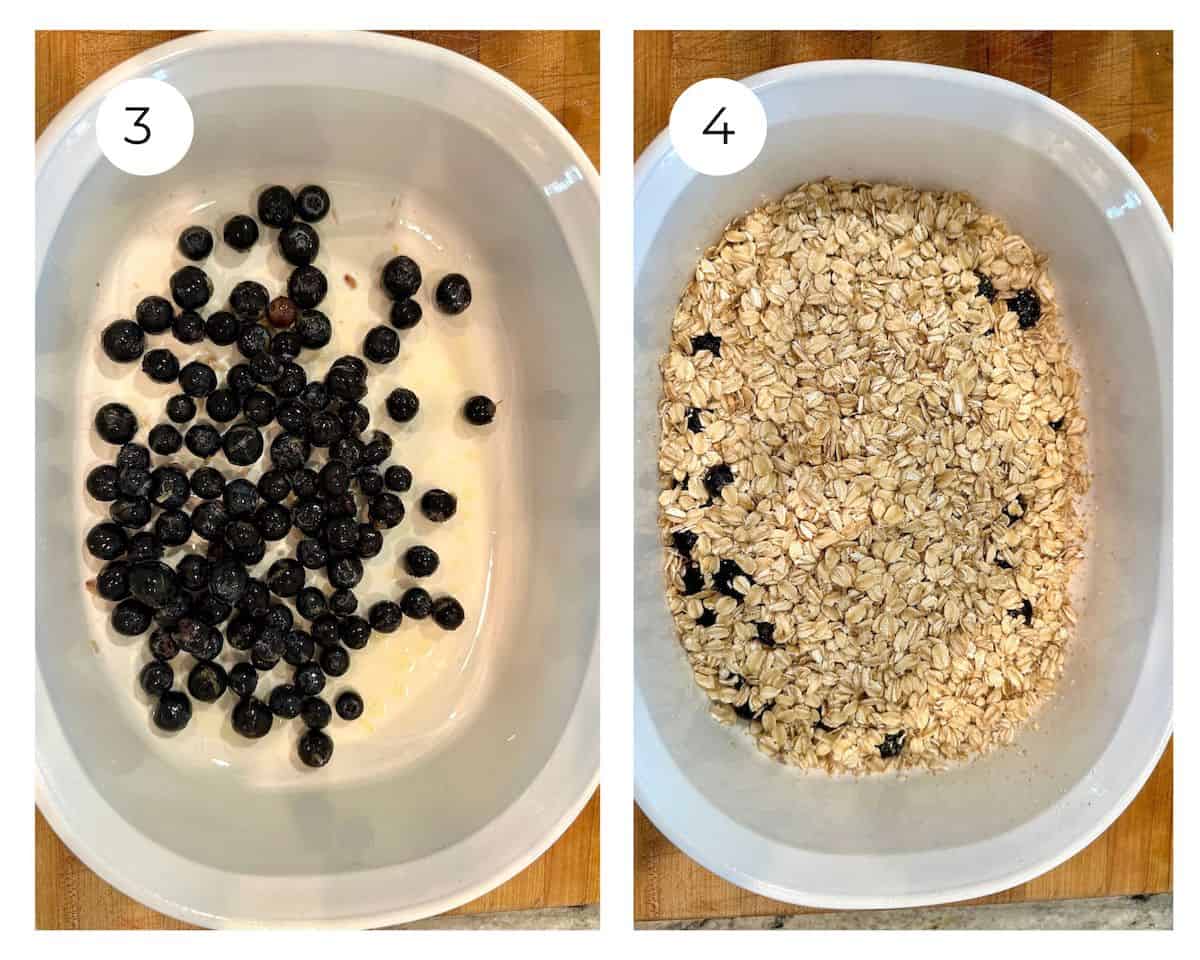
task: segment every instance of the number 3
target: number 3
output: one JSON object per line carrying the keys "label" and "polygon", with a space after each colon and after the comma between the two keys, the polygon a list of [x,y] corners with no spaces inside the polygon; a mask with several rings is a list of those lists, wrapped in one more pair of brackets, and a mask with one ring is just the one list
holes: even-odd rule
{"label": "number 3", "polygon": [[140,139],[132,139],[127,136],[123,138],[125,142],[134,145],[138,145],[145,144],[151,138],[151,129],[143,122],[149,111],[149,107],[125,107],[126,112],[134,112],[138,114],[137,118],[133,123],[134,128],[144,131],[144,136]]}

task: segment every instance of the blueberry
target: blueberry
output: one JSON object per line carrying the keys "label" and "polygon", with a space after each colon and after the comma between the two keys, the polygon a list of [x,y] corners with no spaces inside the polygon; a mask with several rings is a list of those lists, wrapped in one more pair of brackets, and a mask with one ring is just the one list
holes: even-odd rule
{"label": "blueberry", "polygon": [[422,278],[420,268],[411,258],[401,255],[390,259],[382,271],[381,282],[384,289],[393,300],[404,300],[413,297],[421,286]]}
{"label": "blueberry", "polygon": [[307,632],[297,629],[291,629],[285,635],[282,659],[291,666],[297,667],[311,660],[315,651],[315,643]]}
{"label": "blueberry", "polygon": [[370,413],[360,402],[342,402],[337,409],[337,413],[348,436],[358,436],[366,430],[370,420]]}
{"label": "blueberry", "polygon": [[306,569],[311,570],[321,569],[328,564],[328,554],[326,548],[318,541],[314,539],[303,539],[297,545],[296,554],[297,558]]}
{"label": "blueberry", "polygon": [[172,320],[172,331],[176,339],[182,343],[190,345],[198,343],[204,339],[205,333],[205,326],[204,321],[199,314],[192,311],[183,311]]}
{"label": "blueberry", "polygon": [[496,411],[496,404],[486,396],[477,395],[468,399],[463,408],[464,418],[473,425],[480,426],[489,424],[493,421]]}
{"label": "blueberry", "polygon": [[439,565],[439,559],[437,553],[432,549],[423,545],[416,545],[409,548],[404,555],[404,562],[405,568],[409,574],[415,577],[427,577],[432,575],[437,569]]}
{"label": "blueberry", "polygon": [[[299,396],[307,384],[307,375],[302,367],[289,358],[280,360],[280,373],[273,386],[274,391],[280,398],[294,398]],[[280,344],[286,341],[293,342],[296,349],[289,356],[295,356],[299,351],[299,340],[291,333],[285,332],[274,336],[271,347],[272,355],[278,357],[283,353],[274,349]]]}
{"label": "blueberry", "polygon": [[342,720],[352,721],[361,717],[364,711],[364,705],[362,697],[355,691],[345,691],[338,696],[335,705],[336,712]]}
{"label": "blueberry", "polygon": [[171,383],[177,378],[180,368],[179,361],[170,350],[163,348],[148,351],[142,358],[142,370],[154,381],[160,383]]}
{"label": "blueberry", "polygon": [[767,647],[774,647],[776,644],[774,639],[775,625],[769,622],[757,622],[755,625],[757,633],[757,638],[760,644]]}
{"label": "blueberry", "polygon": [[276,627],[269,626],[263,628],[260,634],[251,647],[250,659],[253,666],[261,670],[270,671],[281,659],[285,644],[286,632]]}
{"label": "blueberry", "polygon": [[180,691],[167,691],[160,696],[153,715],[153,721],[157,727],[165,731],[174,732],[181,730],[189,723],[192,713],[190,699]]}
{"label": "blueberry", "polygon": [[417,396],[412,390],[405,388],[396,388],[386,397],[386,408],[389,415],[395,422],[406,423],[414,419],[419,409],[419,400]]}
{"label": "blueberry", "polygon": [[329,460],[321,470],[318,476],[321,489],[327,494],[334,496],[344,494],[349,490],[351,479],[350,471],[346,464],[338,460]]}
{"label": "blueberry", "polygon": [[223,495],[224,506],[231,518],[245,518],[253,515],[260,505],[261,499],[258,491],[254,484],[243,478],[238,478],[231,481],[226,485]]}
{"label": "blueberry", "polygon": [[258,639],[260,628],[251,617],[239,615],[232,620],[226,629],[226,638],[233,649],[243,651],[251,649],[254,643]]}
{"label": "blueberry", "polygon": [[[182,436],[178,430],[170,424],[158,424],[150,430],[148,437],[148,444],[153,451],[160,455],[170,455],[176,453],[182,446],[183,441]],[[149,484],[149,476],[147,472],[147,484]]]}
{"label": "blueberry", "polygon": [[[236,395],[244,401],[259,389],[248,363],[238,362],[232,366],[226,375],[226,385],[234,391]],[[250,329],[257,328],[257,324],[246,324],[243,333]]]}
{"label": "blueberry", "polygon": [[338,588],[330,596],[328,602],[330,612],[338,617],[348,617],[356,612],[358,605],[358,599],[353,590],[346,588]]}
{"label": "blueberry", "polygon": [[470,284],[466,277],[457,273],[453,273],[445,275],[437,286],[435,294],[435,301],[440,310],[447,314],[454,315],[460,314],[468,308],[472,301],[472,293]]}
{"label": "blueberry", "polygon": [[160,296],[149,296],[140,301],[135,311],[135,320],[145,334],[161,334],[170,328],[175,312],[169,300]]}
{"label": "blueberry", "polygon": [[700,416],[701,410],[700,408],[688,406],[686,409],[686,425],[690,432],[697,433],[702,432],[703,426]]}
{"label": "blueberry", "polygon": [[889,759],[897,756],[902,752],[906,737],[906,731],[902,730],[894,734],[885,734],[883,742],[876,746],[882,759]]}
{"label": "blueberry", "polygon": [[257,242],[259,234],[258,224],[250,217],[245,215],[235,215],[227,221],[223,229],[223,238],[225,243],[237,250],[242,251],[248,250]]}
{"label": "blueberry", "polygon": [[252,616],[259,617],[264,616],[269,606],[270,598],[268,589],[262,581],[251,577],[243,594],[237,605],[238,609]]}
{"label": "blueberry", "polygon": [[290,474],[277,468],[264,472],[258,481],[257,488],[260,497],[270,503],[281,503],[291,491],[291,485]]}
{"label": "blueberry", "polygon": [[698,535],[691,531],[687,530],[680,530],[672,532],[672,544],[675,550],[681,555],[685,557],[690,557],[691,551],[698,540]]}
{"label": "blueberry", "polygon": [[385,484],[383,476],[375,467],[362,467],[356,473],[354,478],[360,491],[367,497],[374,497],[385,490]]}
{"label": "blueberry", "polygon": [[693,355],[706,350],[710,352],[716,357],[721,357],[721,338],[710,333],[707,333],[691,338],[691,342]]}
{"label": "blueberry", "polygon": [[187,475],[178,467],[168,465],[158,467],[151,472],[152,485],[150,498],[153,503],[163,509],[178,509],[186,503],[190,496],[190,487]]}
{"label": "blueberry", "polygon": [[268,306],[270,299],[267,289],[260,283],[253,281],[243,281],[236,284],[229,296],[229,304],[232,310],[240,319],[248,321],[256,321],[262,318]]}
{"label": "blueberry", "polygon": [[294,597],[304,585],[305,573],[303,566],[294,559],[282,558],[275,561],[268,570],[266,581],[271,592],[280,597]]}
{"label": "blueberry", "polygon": [[213,285],[211,279],[202,269],[188,265],[175,272],[170,279],[170,288],[174,302],[184,310],[194,311],[205,305],[213,294]]}
{"label": "blueberry", "polygon": [[135,529],[143,527],[150,520],[152,509],[149,499],[144,497],[120,497],[110,505],[110,516],[113,521],[124,527]]}
{"label": "blueberry", "polygon": [[249,697],[254,693],[258,682],[258,674],[256,669],[250,664],[246,662],[239,662],[233,666],[228,673],[227,680],[228,689],[232,691],[237,697]]}
{"label": "blueberry", "polygon": [[[255,322],[241,328],[237,341],[238,352],[245,358],[250,359],[268,350],[271,338],[269,331],[264,327]],[[251,388],[257,383],[250,365],[245,366],[245,375]]]}
{"label": "blueberry", "polygon": [[327,676],[340,677],[348,671],[351,659],[345,649],[339,646],[328,646],[322,652],[320,659],[321,668]]}
{"label": "blueberry", "polygon": [[267,504],[260,508],[255,517],[255,523],[263,537],[265,541],[275,542],[286,537],[292,526],[290,512],[287,508],[277,504]]}
{"label": "blueberry", "polygon": [[314,498],[306,498],[298,502],[293,511],[293,521],[296,526],[303,533],[310,536],[316,536],[322,528],[326,516],[323,502]]}
{"label": "blueberry", "polygon": [[303,222],[293,222],[280,230],[278,239],[281,254],[288,263],[298,267],[309,265],[316,259],[320,246],[318,233],[308,224]]}
{"label": "blueberry", "polygon": [[732,469],[729,465],[722,463],[709,467],[704,476],[703,483],[711,498],[715,499],[720,497],[721,491],[725,486],[734,482],[734,475]]}
{"label": "blueberry", "polygon": [[264,441],[258,429],[250,424],[240,423],[228,429],[220,440],[220,444],[227,460],[232,464],[238,466],[248,466],[258,461],[262,455],[264,447]]}
{"label": "blueberry", "polygon": [[167,402],[166,411],[169,419],[176,423],[186,423],[195,417],[197,408],[193,399],[184,394],[179,394],[171,397]]}
{"label": "blueberry", "polygon": [[415,620],[421,620],[427,618],[433,611],[433,601],[429,593],[420,587],[412,587],[405,591],[400,600],[400,607],[404,615]]}
{"label": "blueberry", "polygon": [[150,696],[156,696],[165,692],[173,686],[174,680],[174,674],[172,668],[165,662],[158,660],[153,660],[144,665],[139,675],[139,683],[143,691]]}
{"label": "blueberry", "polygon": [[125,599],[129,594],[129,563],[118,560],[108,563],[97,576],[96,581],[97,593],[104,599],[115,602]]}
{"label": "blueberry", "polygon": [[361,616],[351,615],[342,619],[339,628],[339,638],[342,644],[350,649],[361,649],[367,645],[372,628],[369,622]]}
{"label": "blueberry", "polygon": [[[147,497],[152,489],[152,481],[150,471],[143,466],[128,466],[120,469],[118,475],[118,491],[121,496],[130,497]],[[126,447],[133,446],[127,443]]]}
{"label": "blueberry", "polygon": [[389,436],[382,431],[375,431],[366,437],[366,441],[361,461],[363,466],[376,466],[383,463],[392,455],[392,442]]}
{"label": "blueberry", "polygon": [[222,438],[220,432],[210,424],[204,423],[197,423],[189,427],[185,435],[185,443],[189,451],[198,457],[206,459],[214,455],[222,446]]}
{"label": "blueberry", "polygon": [[411,489],[413,477],[411,471],[404,465],[393,465],[388,467],[384,474],[385,485],[388,490],[398,493],[406,492]]}
{"label": "blueberry", "polygon": [[199,361],[192,361],[182,367],[178,375],[180,386],[185,394],[196,399],[207,397],[217,389],[217,376],[211,367]]}
{"label": "blueberry", "polygon": [[152,657],[159,661],[166,662],[174,659],[180,651],[179,645],[174,635],[169,629],[160,627],[151,633],[148,643],[148,648]]}
{"label": "blueberry", "polygon": [[[307,419],[307,431],[310,442],[316,447],[329,447],[338,440],[342,438],[343,428],[341,422],[332,412],[325,410],[318,410],[309,412]],[[301,410],[308,411],[302,404],[298,404]]]}
{"label": "blueberry", "polygon": [[[352,470],[366,469],[362,465],[367,445],[357,436],[342,436],[330,446],[330,457],[340,461]],[[346,429],[339,419],[341,429]]]}
{"label": "blueberry", "polygon": [[332,326],[326,315],[316,309],[307,309],[302,311],[295,324],[294,328],[304,347],[308,349],[318,349],[325,346],[330,342],[332,335]]}
{"label": "blueberry", "polygon": [[326,612],[326,598],[320,590],[314,587],[305,586],[298,590],[295,601],[297,612],[307,620],[311,621]]}
{"label": "blueberry", "polygon": [[357,401],[366,395],[366,387],[364,375],[346,366],[333,366],[326,375],[325,380],[327,388],[331,394],[339,399],[347,401]]}
{"label": "blueberry", "polygon": [[225,559],[214,564],[211,570],[209,585],[208,589],[212,595],[227,603],[236,604],[245,590],[248,582],[248,575],[244,566],[235,560]]}
{"label": "blueberry", "polygon": [[88,474],[85,482],[86,490],[93,499],[102,502],[111,502],[117,498],[119,490],[119,471],[114,465],[104,464],[94,467]]}
{"label": "blueberry", "polygon": [[118,320],[107,326],[103,331],[101,337],[101,345],[106,355],[113,361],[119,363],[133,362],[142,356],[145,346],[145,338],[142,328],[131,320]]}
{"label": "blueberry", "polygon": [[714,625],[717,619],[715,612],[707,608],[703,608],[701,615],[695,619],[696,626],[707,627]]}
{"label": "blueberry", "polygon": [[184,589],[195,592],[206,589],[210,580],[212,563],[200,554],[192,553],[180,558],[176,566],[176,572]]}
{"label": "blueberry", "polygon": [[379,364],[387,364],[395,360],[399,353],[399,337],[393,329],[387,326],[377,325],[368,332],[363,343],[363,354],[367,359]]}
{"label": "blueberry", "polygon": [[274,384],[282,374],[282,365],[278,358],[267,351],[263,351],[254,355],[250,360],[250,368],[255,381],[260,384]]}
{"label": "blueberry", "polygon": [[282,719],[291,719],[299,716],[304,699],[303,695],[293,686],[289,684],[282,684],[277,686],[272,690],[268,701],[271,712],[276,716]]}
{"label": "blueberry", "polygon": [[224,668],[215,662],[207,661],[200,661],[195,664],[189,673],[187,683],[187,689],[191,696],[197,700],[211,703],[219,699],[224,693],[228,686],[228,679]]}
{"label": "blueberry", "polygon": [[206,258],[212,251],[214,243],[213,236],[209,230],[202,226],[194,225],[184,229],[178,238],[178,247],[181,253],[187,258],[194,261],[200,261]]}
{"label": "blueberry", "polygon": [[324,689],[326,681],[325,674],[320,666],[315,662],[308,662],[298,667],[293,676],[293,684],[300,693],[306,696],[314,696],[318,694]]}
{"label": "blueberry", "polygon": [[125,636],[138,636],[150,628],[152,613],[151,609],[136,599],[128,598],[118,603],[114,608],[111,615],[111,623],[116,632]]}
{"label": "blueberry", "polygon": [[443,596],[434,601],[432,607],[433,620],[443,629],[449,631],[455,630],[461,626],[465,618],[465,614],[462,606],[455,598],[448,596]]}
{"label": "blueberry", "polygon": [[984,297],[990,303],[994,303],[997,298],[997,294],[994,286],[990,278],[981,272],[977,270],[973,272],[977,280],[977,288],[976,295]]}
{"label": "blueberry", "polygon": [[220,537],[228,524],[228,516],[222,504],[217,501],[210,501],[199,504],[192,512],[191,521],[193,530],[202,540],[213,541]]}
{"label": "blueberry", "polygon": [[317,267],[310,265],[297,267],[289,277],[287,288],[289,297],[301,308],[310,309],[317,307],[322,301],[326,295],[328,287],[326,277]]}
{"label": "blueberry", "polygon": [[302,762],[309,767],[318,768],[325,766],[331,759],[334,745],[332,739],[322,731],[309,729],[299,740],[298,749],[299,756]]}
{"label": "blueberry", "polygon": [[714,587],[722,594],[733,598],[739,603],[744,596],[732,586],[733,580],[739,577],[745,577],[749,580],[749,576],[735,561],[728,559],[721,559],[719,565],[719,569],[713,576]]}
{"label": "blueberry", "polygon": [[264,189],[259,196],[257,205],[258,219],[263,223],[272,227],[281,228],[292,222],[295,212],[295,202],[292,194],[287,188],[279,185],[275,185]]}
{"label": "blueberry", "polygon": [[306,383],[298,396],[299,401],[310,410],[314,411],[323,410],[329,405],[329,396],[327,388],[320,380]]}
{"label": "blueberry", "polygon": [[258,426],[266,426],[274,419],[276,410],[276,400],[272,395],[262,390],[256,389],[246,396],[243,402],[243,412],[247,420],[251,423]]}
{"label": "blueberry", "polygon": [[1020,329],[1028,329],[1034,327],[1040,318],[1041,314],[1041,303],[1035,291],[1028,287],[1017,292],[1014,297],[1006,301],[1008,309],[1017,314]]}
{"label": "blueberry", "polygon": [[362,559],[369,559],[379,555],[382,551],[383,545],[383,538],[380,532],[368,524],[359,524],[356,551],[357,556]]}
{"label": "blueberry", "polygon": [[160,543],[165,547],[180,546],[187,543],[192,533],[192,526],[189,516],[181,510],[173,510],[160,512],[154,523],[154,534]]}
{"label": "blueberry", "polygon": [[131,468],[149,469],[151,462],[150,451],[146,446],[131,442],[123,445],[117,455],[114,465],[120,470]]}
{"label": "blueberry", "polygon": [[683,592],[685,596],[697,593],[704,589],[704,580],[702,572],[698,564],[694,562],[689,562],[685,564],[682,576]]}
{"label": "blueberry", "polygon": [[303,467],[311,456],[311,446],[303,437],[290,433],[280,433],[272,442],[270,449],[270,454],[272,462],[276,467],[287,472],[293,471]]}
{"label": "blueberry", "polygon": [[270,731],[272,724],[272,714],[269,708],[254,696],[242,698],[232,710],[232,723],[234,730],[243,736],[252,739],[257,739],[263,737]]}
{"label": "blueberry", "polygon": [[372,605],[368,612],[368,620],[372,629],[384,633],[394,632],[401,624],[403,617],[402,609],[399,605],[391,601],[383,600]]}
{"label": "blueberry", "polygon": [[327,574],[330,582],[334,587],[349,589],[354,587],[361,581],[363,574],[363,564],[356,556],[344,556],[333,559],[327,569]]}
{"label": "blueberry", "polygon": [[1031,626],[1034,613],[1034,610],[1031,601],[1027,598],[1022,600],[1022,606],[1018,609],[1008,611],[1008,616],[1023,618],[1027,626]]}
{"label": "blueberry", "polygon": [[225,545],[237,556],[243,555],[262,544],[262,537],[256,526],[250,521],[243,519],[237,519],[226,524],[222,532],[222,539]]}
{"label": "blueberry", "polygon": [[206,413],[212,420],[222,423],[226,423],[235,419],[241,411],[241,403],[236,393],[230,387],[222,387],[215,390],[207,397],[205,407]]}
{"label": "blueberry", "polygon": [[143,560],[154,560],[161,559],[163,555],[163,547],[151,531],[140,531],[132,536],[129,540],[126,552],[126,558],[131,562]]}
{"label": "blueberry", "polygon": [[94,419],[94,425],[97,432],[102,439],[111,444],[118,445],[129,442],[136,433],[138,425],[136,417],[128,407],[120,403],[113,402],[102,405],[97,412]]}
{"label": "blueberry", "polygon": [[373,498],[370,502],[368,509],[369,518],[376,526],[388,529],[394,528],[403,520],[405,513],[403,504],[395,494],[388,492],[384,492]]}
{"label": "blueberry", "polygon": [[420,502],[420,509],[427,519],[434,522],[444,522],[453,517],[457,509],[457,500],[455,496],[440,488],[432,488],[422,495]]}
{"label": "blueberry", "polygon": [[421,320],[423,311],[419,303],[410,298],[394,301],[390,309],[390,314],[389,318],[392,326],[398,329],[405,330],[415,327]]}

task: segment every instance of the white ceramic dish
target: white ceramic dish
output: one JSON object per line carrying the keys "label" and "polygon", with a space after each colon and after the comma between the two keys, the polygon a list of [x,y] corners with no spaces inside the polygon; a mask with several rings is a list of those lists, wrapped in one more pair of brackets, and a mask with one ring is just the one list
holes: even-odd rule
{"label": "white ceramic dish", "polygon": [[[643,154],[636,169],[636,638],[635,745],[637,801],[661,830],[695,860],[734,883],[777,899],[830,908],[910,906],[968,898],[1004,889],[1050,869],[1098,836],[1136,795],[1170,736],[1172,710],[1171,533],[1171,409],[1172,259],[1169,225],[1143,181],[1112,145],[1076,115],[1028,89],[974,73],[918,65],[858,61],[817,63],[774,70],[746,79],[764,102],[769,124],[765,150],[749,169],[728,178],[699,177],[683,166],[663,133]],[[1077,643],[1070,654],[1060,693],[1014,747],[943,775],[853,780],[801,774],[760,757],[743,731],[720,727],[707,717],[706,700],[694,685],[665,608],[656,520],[657,361],[665,347],[674,306],[697,259],[730,219],[802,182],[827,176],[967,190],[1050,255],[1052,274],[1087,376],[1096,515]]]}
{"label": "white ceramic dish", "polygon": [[[202,34],[157,47],[105,75],[69,104],[37,143],[38,516],[37,801],[72,850],[105,879],[162,912],[204,926],[372,926],[406,921],[449,909],[503,882],[541,854],[571,822],[596,786],[598,771],[598,182],[594,168],[566,132],[532,98],[492,71],[437,47],[373,34]],[[419,424],[393,433],[396,456],[417,474],[405,524],[393,532],[358,592],[363,605],[398,592],[396,566],[382,563],[418,539],[436,546],[445,561],[433,589],[459,594],[470,616],[453,636],[411,621],[387,639],[376,636],[344,680],[368,696],[367,722],[335,729],[335,761],[315,774],[294,761],[296,730],[250,745],[229,731],[226,712],[198,704],[190,727],[171,739],[154,734],[134,680],[144,642],[121,641],[105,624],[103,605],[69,586],[97,569],[81,548],[82,531],[99,515],[83,494],[83,474],[105,454],[90,431],[96,405],[120,397],[142,414],[142,439],[166,398],[138,373],[109,363],[96,348],[98,329],[155,291],[182,261],[172,243],[190,221],[218,229],[230,213],[250,211],[256,191],[270,182],[325,184],[333,196],[333,213],[318,226],[331,293],[323,305],[339,333],[307,366],[320,372],[340,353],[357,352],[366,328],[385,319],[378,269],[395,252],[410,253],[425,269],[425,322],[405,336],[401,359],[371,378],[372,426],[382,425],[382,398],[399,381],[414,387],[424,400]],[[173,171],[153,179],[124,176],[100,156],[92,127],[103,95],[126,78],[153,75],[174,84],[192,103],[196,133],[190,153]],[[266,237],[247,259],[221,247],[208,264],[220,303],[235,280],[253,276],[278,289],[287,271]],[[476,302],[453,321],[433,310],[429,289],[451,268],[471,276]],[[464,397],[479,389],[505,400],[494,432],[474,435],[456,416]],[[460,492],[460,514],[438,529],[420,517],[414,498],[434,484]]]}

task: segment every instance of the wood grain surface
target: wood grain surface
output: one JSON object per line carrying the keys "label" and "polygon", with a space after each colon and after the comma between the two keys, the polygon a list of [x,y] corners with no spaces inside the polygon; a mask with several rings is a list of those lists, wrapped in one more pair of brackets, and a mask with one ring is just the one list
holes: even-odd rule
{"label": "wood grain surface", "polygon": [[[738,79],[769,68],[802,61],[868,57],[940,64],[996,75],[1033,88],[1075,111],[1107,136],[1137,168],[1171,220],[1173,213],[1173,45],[1171,32],[648,32],[635,35],[635,156],[666,126],[674,99],[694,81],[715,75]],[[1164,892],[1172,889],[1173,752],[1170,746],[1137,799],[1105,834],[1057,869],[1020,886],[976,902],[1008,902]],[[639,921],[784,914],[809,911],[748,893],[701,868],[672,845],[635,806],[635,919]]]}
{"label": "wood grain surface", "polygon": [[[598,167],[599,163],[599,33],[575,31],[448,31],[397,33],[457,51],[500,72],[540,101],[571,133]],[[166,917],[119,893],[84,866],[59,839],[39,813],[35,812],[36,926],[40,929],[184,929],[187,925]],[[599,795],[598,790],[572,826],[541,858],[509,882],[453,912],[469,914],[598,903],[599,897]],[[183,35],[189,31],[45,31],[36,33],[36,131],[38,135],[72,97],[109,68],[152,46]]]}

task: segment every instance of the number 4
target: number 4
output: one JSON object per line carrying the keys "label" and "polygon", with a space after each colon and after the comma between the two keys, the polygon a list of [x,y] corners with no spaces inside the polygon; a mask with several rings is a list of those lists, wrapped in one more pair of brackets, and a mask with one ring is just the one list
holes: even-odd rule
{"label": "number 4", "polygon": [[133,123],[134,128],[144,131],[144,136],[140,139],[132,139],[127,136],[123,138],[125,142],[134,145],[140,145],[148,142],[151,136],[151,129],[143,122],[149,111],[149,107],[125,107],[126,112],[133,112],[138,114],[137,118]]}
{"label": "number 4", "polygon": [[723,145],[727,145],[730,136],[735,135],[735,131],[729,128],[728,123],[723,123],[720,129],[714,129],[713,126],[724,113],[726,108],[722,106],[709,122],[702,132],[706,135],[718,135],[722,136]]}

